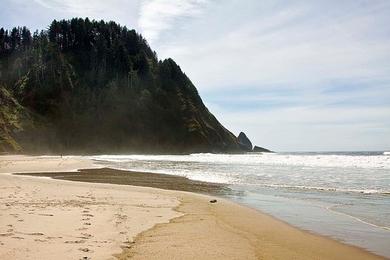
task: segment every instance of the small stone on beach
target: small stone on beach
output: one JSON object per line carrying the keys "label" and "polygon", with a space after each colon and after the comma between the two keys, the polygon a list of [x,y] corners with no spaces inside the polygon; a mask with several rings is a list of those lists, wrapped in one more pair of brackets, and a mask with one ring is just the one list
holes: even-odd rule
{"label": "small stone on beach", "polygon": [[210,203],[216,203],[218,201],[215,199],[211,200],[210,199]]}

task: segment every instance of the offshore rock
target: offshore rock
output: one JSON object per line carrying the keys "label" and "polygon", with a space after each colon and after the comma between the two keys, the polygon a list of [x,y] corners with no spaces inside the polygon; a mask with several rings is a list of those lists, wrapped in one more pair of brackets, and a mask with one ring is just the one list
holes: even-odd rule
{"label": "offshore rock", "polygon": [[272,151],[262,147],[256,146],[254,146],[253,151],[254,152],[265,152],[272,153]]}
{"label": "offshore rock", "polygon": [[247,137],[245,133],[241,132],[240,132],[237,138],[238,142],[239,145],[242,150],[247,151],[252,151],[252,144],[248,137]]}

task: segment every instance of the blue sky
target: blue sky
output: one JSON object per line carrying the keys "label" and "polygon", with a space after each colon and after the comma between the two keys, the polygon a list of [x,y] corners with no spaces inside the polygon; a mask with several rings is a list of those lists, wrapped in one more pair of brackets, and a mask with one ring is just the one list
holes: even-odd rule
{"label": "blue sky", "polygon": [[207,106],[227,128],[236,134],[240,131],[245,131],[255,144],[279,151],[370,150],[390,150],[390,0],[301,1],[213,0],[144,0],[140,1],[110,0],[79,1],[75,0],[3,0],[0,12],[0,26],[8,28],[18,25],[25,25],[32,29],[45,29],[52,19],[86,17],[116,21],[130,28],[134,28],[144,35],[160,58],[173,57],[195,84]]}

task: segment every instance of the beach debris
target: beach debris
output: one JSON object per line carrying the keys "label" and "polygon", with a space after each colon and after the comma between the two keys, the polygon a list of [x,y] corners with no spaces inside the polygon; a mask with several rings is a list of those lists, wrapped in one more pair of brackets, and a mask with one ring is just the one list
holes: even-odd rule
{"label": "beach debris", "polygon": [[218,201],[215,199],[211,200],[210,199],[210,203],[216,203]]}

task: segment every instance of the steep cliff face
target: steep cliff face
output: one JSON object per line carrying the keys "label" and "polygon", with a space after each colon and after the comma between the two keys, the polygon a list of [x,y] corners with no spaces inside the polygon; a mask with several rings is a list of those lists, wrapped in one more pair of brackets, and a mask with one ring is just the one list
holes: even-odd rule
{"label": "steep cliff face", "polygon": [[25,28],[14,28],[10,32],[0,29],[0,78],[1,92],[0,131],[1,151],[76,153],[102,153],[137,152],[171,153],[204,152],[227,152],[240,150],[237,140],[233,134],[223,127],[204,105],[194,85],[172,59],[158,60],[156,53],[152,51],[145,40],[133,30],[129,30],[112,22],[92,21],[85,19],[74,19],[67,21],[53,21],[48,30],[32,34]]}

